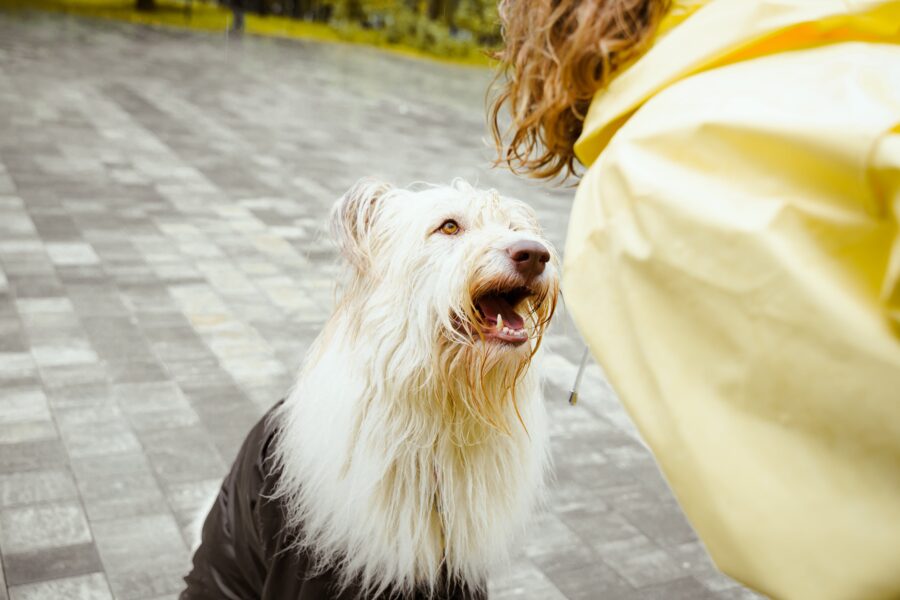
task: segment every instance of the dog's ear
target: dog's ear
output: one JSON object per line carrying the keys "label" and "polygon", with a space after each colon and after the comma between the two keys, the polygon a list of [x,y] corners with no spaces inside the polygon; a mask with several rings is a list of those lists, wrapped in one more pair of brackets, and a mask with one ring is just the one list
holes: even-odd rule
{"label": "dog's ear", "polygon": [[372,177],[359,179],[335,204],[331,213],[331,224],[332,234],[345,258],[361,272],[367,271],[371,255],[371,248],[369,242],[369,234],[374,221],[378,203],[385,193],[393,189],[391,185]]}

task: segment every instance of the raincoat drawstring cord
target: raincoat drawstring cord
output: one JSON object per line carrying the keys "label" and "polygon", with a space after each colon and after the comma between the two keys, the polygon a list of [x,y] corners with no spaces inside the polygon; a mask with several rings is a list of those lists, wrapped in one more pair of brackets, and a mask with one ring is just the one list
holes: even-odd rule
{"label": "raincoat drawstring cord", "polygon": [[589,350],[587,346],[585,346],[575,380],[572,387],[568,400],[570,405],[575,405],[578,400],[578,390],[580,386],[586,366],[589,355]]}

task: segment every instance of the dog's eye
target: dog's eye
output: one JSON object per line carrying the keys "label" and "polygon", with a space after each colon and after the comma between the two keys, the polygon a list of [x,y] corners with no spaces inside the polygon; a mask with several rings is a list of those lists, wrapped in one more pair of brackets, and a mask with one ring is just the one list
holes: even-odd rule
{"label": "dog's eye", "polygon": [[456,221],[452,219],[448,219],[439,227],[439,231],[446,235],[456,235],[461,229],[459,225]]}

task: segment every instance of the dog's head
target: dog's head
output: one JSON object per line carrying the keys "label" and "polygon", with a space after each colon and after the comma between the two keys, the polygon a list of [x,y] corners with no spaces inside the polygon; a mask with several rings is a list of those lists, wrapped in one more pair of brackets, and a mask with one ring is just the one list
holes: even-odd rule
{"label": "dog's head", "polygon": [[459,180],[449,186],[400,189],[369,178],[356,183],[334,206],[332,223],[334,233],[350,268],[349,278],[338,310],[346,315],[349,310],[359,335],[371,343],[386,341],[397,364],[434,357],[450,362],[441,371],[463,364],[484,374],[499,367],[521,373],[532,356],[555,309],[558,291],[558,260],[552,245],[544,238],[531,208],[519,201],[501,196],[494,190],[478,190]]}

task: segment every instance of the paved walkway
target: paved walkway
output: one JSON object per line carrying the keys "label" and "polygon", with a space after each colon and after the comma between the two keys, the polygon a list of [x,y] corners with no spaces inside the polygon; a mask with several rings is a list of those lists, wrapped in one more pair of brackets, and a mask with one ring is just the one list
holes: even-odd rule
{"label": "paved walkway", "polygon": [[[355,47],[216,37],[45,17],[0,15],[0,557],[0,599],[173,599],[189,561],[185,529],[202,498],[216,488],[248,427],[289,387],[292,371],[329,311],[335,255],[322,229],[327,208],[358,176],[375,173],[397,183],[467,177],[532,202],[555,243],[561,243],[572,190],[549,193],[490,168],[481,113],[487,72],[413,61]],[[496,599],[731,599],[756,597],[714,571],[596,365],[588,371],[581,404],[567,407],[565,389],[573,377],[581,346],[563,317],[548,340],[549,394],[557,475],[550,506],[508,571],[491,583]]]}

